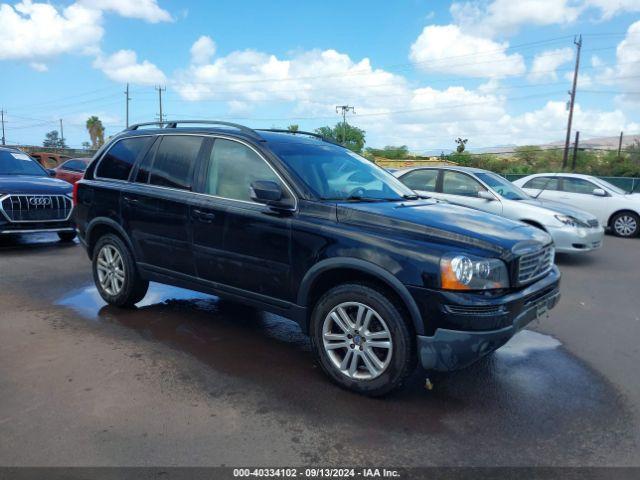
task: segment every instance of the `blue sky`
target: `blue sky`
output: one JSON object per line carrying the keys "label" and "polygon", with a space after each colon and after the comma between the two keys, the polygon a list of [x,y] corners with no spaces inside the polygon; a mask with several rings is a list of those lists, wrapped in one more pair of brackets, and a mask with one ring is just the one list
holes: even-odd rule
{"label": "blue sky", "polygon": [[0,108],[6,110],[6,137],[10,143],[40,144],[46,132],[58,128],[58,119],[63,118],[65,139],[73,147],[89,139],[83,125],[89,115],[99,115],[111,135],[124,128],[124,86],[131,83],[130,122],[154,120],[158,113],[156,85],[166,86],[163,111],[168,118],[205,118],[233,120],[255,127],[283,127],[294,122],[306,130],[338,122],[335,105],[354,105],[357,113],[348,120],[367,131],[367,145],[407,144],[413,151],[453,149],[456,136],[467,136],[471,148],[546,142],[562,139],[566,123],[566,108],[575,52],[574,35],[583,34],[583,51],[575,121],[583,138],[640,132],[640,0],[492,0],[445,2],[423,0],[389,1],[277,1],[265,8],[265,2],[137,0],[83,0],[47,2],[0,3]]}

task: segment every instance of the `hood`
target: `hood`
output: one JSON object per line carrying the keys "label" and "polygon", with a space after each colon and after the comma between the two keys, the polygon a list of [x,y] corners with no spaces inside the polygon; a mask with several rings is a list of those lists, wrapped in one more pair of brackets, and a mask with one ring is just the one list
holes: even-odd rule
{"label": "hood", "polygon": [[551,237],[539,229],[498,216],[472,209],[429,200],[419,200],[406,202],[338,203],[338,221],[345,223],[393,228],[411,233],[424,234],[433,238],[460,243],[506,255],[514,253],[522,248],[551,243]]}
{"label": "hood", "polygon": [[8,176],[0,176],[0,194],[31,194],[54,195],[63,195],[72,192],[72,185],[62,180],[44,176],[40,177],[32,176],[6,175]]}
{"label": "hood", "polygon": [[589,213],[562,203],[546,200],[530,198],[532,199],[522,200],[518,201],[518,203],[525,203],[525,204],[543,208],[550,210],[559,214],[570,216],[584,223],[588,223],[590,221],[596,220],[595,216]]}

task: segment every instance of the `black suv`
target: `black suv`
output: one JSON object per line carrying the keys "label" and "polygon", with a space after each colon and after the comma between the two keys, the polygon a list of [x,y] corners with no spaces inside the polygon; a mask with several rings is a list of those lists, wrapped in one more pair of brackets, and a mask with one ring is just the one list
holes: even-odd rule
{"label": "black suv", "polygon": [[551,238],[539,229],[481,212],[421,198],[386,171],[349,150],[311,133],[251,129],[234,123],[188,121],[134,125],[114,138],[97,153],[82,181],[76,184],[76,220],[80,238],[92,259],[95,284],[107,303],[130,307],[144,297],[151,280],[237,300],[295,320],[311,338],[315,354],[324,371],[338,384],[368,395],[381,395],[399,386],[414,369],[418,360],[428,370],[451,370],[467,366],[507,342],[518,330],[556,305],[559,295],[559,278]]}

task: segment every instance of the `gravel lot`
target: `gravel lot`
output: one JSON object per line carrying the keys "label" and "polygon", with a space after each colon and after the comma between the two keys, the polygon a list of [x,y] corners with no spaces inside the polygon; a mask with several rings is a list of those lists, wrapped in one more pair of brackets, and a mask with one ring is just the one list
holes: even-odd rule
{"label": "gravel lot", "polygon": [[293,322],[192,292],[154,284],[140,309],[125,311],[105,306],[93,287],[89,261],[80,245],[63,245],[50,236],[0,239],[0,465],[8,466],[309,465],[364,465],[411,466],[434,465],[640,465],[640,240],[623,240],[607,236],[603,250],[584,257],[558,257],[563,276],[562,301],[548,318],[522,332],[490,358],[467,370],[431,378],[435,388],[426,391],[424,373],[416,373],[405,390],[383,399],[367,399],[342,390],[330,383],[315,365],[306,339]]}

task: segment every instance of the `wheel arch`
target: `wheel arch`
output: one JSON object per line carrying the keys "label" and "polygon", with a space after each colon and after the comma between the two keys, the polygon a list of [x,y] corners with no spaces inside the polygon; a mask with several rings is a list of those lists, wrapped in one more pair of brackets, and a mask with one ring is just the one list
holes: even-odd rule
{"label": "wheel arch", "polygon": [[[363,260],[348,258],[334,258],[321,261],[312,267],[305,275],[300,285],[297,297],[297,304],[308,308],[310,313],[317,301],[327,290],[341,283],[347,283],[351,281],[358,281],[379,285],[387,290],[399,300],[404,307],[411,320],[411,326],[417,335],[424,335],[425,331],[423,321],[416,303],[409,291],[392,273],[375,264]],[[309,314],[306,327],[308,331]]]}
{"label": "wheel arch", "polygon": [[540,223],[534,220],[526,219],[520,219],[520,221],[527,224],[531,226],[542,230],[546,232],[547,232],[547,229]]}
{"label": "wheel arch", "polygon": [[626,208],[625,210],[624,208],[622,209],[617,210],[610,215],[608,219],[607,224],[608,227],[612,227],[612,222],[614,217],[617,215],[624,213],[629,213],[635,215],[635,216],[640,218],[640,212],[635,211],[631,209]]}
{"label": "wheel arch", "polygon": [[87,227],[85,238],[87,249],[87,253],[91,259],[93,256],[93,250],[99,238],[107,233],[111,233],[115,234],[123,240],[129,249],[135,260],[135,251],[129,237],[123,228],[113,219],[106,217],[97,217],[91,221]]}

